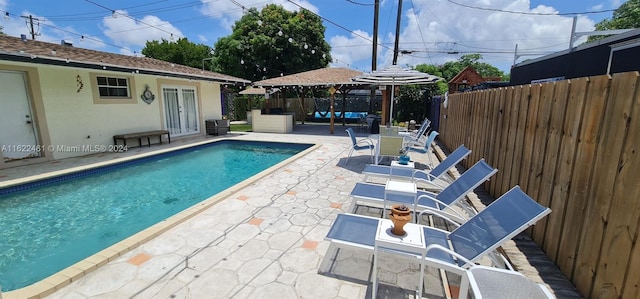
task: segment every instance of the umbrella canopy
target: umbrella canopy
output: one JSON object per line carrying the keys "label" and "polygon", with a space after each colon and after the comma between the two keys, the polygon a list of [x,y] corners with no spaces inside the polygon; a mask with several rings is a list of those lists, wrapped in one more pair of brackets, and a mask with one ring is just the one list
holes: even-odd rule
{"label": "umbrella canopy", "polygon": [[264,96],[267,92],[268,91],[264,88],[260,88],[251,86],[249,87],[248,87],[244,90],[240,91],[239,94],[246,95],[262,95]]}
{"label": "umbrella canopy", "polygon": [[382,70],[378,70],[365,74],[354,77],[352,80],[356,82],[367,83],[378,85],[392,85],[391,94],[391,108],[389,121],[391,124],[393,117],[392,119],[394,96],[394,86],[397,85],[426,84],[432,84],[444,79],[443,78],[411,69],[404,69],[397,65],[392,65]]}

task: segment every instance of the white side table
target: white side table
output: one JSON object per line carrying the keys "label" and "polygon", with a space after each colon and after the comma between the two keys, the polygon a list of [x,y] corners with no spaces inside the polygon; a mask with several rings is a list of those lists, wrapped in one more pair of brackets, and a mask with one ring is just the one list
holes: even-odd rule
{"label": "white side table", "polygon": [[406,164],[400,164],[399,161],[395,160],[393,160],[390,166],[392,167],[407,168],[411,168],[415,169],[415,162],[411,161],[410,161]]}
{"label": "white side table", "polygon": [[422,294],[422,289],[424,274],[424,261],[426,253],[426,245],[423,228],[419,224],[407,223],[404,227],[406,234],[403,236],[397,236],[390,232],[393,225],[392,221],[387,219],[380,219],[377,230],[374,246],[374,261],[372,277],[373,281],[372,288],[372,298],[376,298],[378,285],[377,266],[378,252],[383,251],[394,252],[409,257],[415,261],[415,256],[421,256],[420,265],[420,272],[418,286],[418,292],[415,298],[420,298]]}
{"label": "white side table", "polygon": [[385,190],[383,208],[383,217],[386,217],[386,207],[388,200],[388,195],[395,194],[405,196],[409,196],[413,198],[413,207],[415,212],[415,202],[417,195],[417,186],[415,182],[409,181],[400,181],[389,179],[385,186]]}

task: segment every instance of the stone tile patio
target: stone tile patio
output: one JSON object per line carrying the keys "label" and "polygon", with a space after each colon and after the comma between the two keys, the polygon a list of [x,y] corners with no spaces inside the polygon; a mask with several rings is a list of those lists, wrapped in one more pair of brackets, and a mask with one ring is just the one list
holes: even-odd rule
{"label": "stone tile patio", "polygon": [[[337,214],[345,212],[350,203],[349,194],[355,183],[362,180],[361,170],[371,160],[361,152],[350,159],[347,166],[344,162],[351,142],[341,126],[336,126],[336,135],[325,134],[328,127],[314,129],[316,133],[294,131],[294,134],[267,134],[263,133],[233,134],[224,137],[251,140],[311,142],[321,144],[318,148],[231,194],[211,207],[57,290],[46,298],[280,298],[365,298],[371,296],[371,279],[372,257],[371,253],[343,250],[336,253],[328,252],[329,244],[324,238]],[[379,298],[413,298],[417,282],[418,265],[407,262],[395,262],[395,257],[381,255]],[[113,155],[95,156],[69,159],[46,165],[7,169],[5,176],[0,181],[73,166],[113,159]],[[425,280],[424,296],[431,298],[442,298],[448,295],[437,271],[430,270]],[[118,155],[131,155],[201,140],[185,140],[170,144]],[[358,214],[381,215],[381,209],[358,206]],[[424,163],[428,161],[428,155],[411,154],[412,159]],[[4,293],[4,299],[15,298],[11,293]],[[331,265],[326,269],[320,269],[324,265]]]}

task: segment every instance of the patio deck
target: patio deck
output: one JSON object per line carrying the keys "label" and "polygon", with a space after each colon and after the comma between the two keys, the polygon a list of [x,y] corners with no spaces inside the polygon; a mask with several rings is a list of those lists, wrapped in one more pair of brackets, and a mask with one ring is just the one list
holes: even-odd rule
{"label": "patio deck", "polygon": [[[342,126],[336,124],[334,135],[330,135],[328,125],[296,125],[292,134],[232,133],[224,137],[248,140],[315,142],[322,145],[310,153],[224,196],[217,203],[138,246],[120,254],[107,263],[80,277],[72,278],[58,285],[53,292],[45,293],[47,298],[249,298],[371,298],[371,256],[343,252],[334,257],[327,256],[328,243],[324,237],[336,216],[349,206],[349,194],[355,183],[362,180],[361,172],[370,157],[355,153],[346,167],[344,164],[350,141]],[[560,298],[582,298],[578,292],[530,239],[524,233],[502,247],[518,270],[534,280],[546,284]],[[79,158],[72,158],[35,165],[3,169],[0,182],[107,161],[221,137],[206,136],[200,138],[176,139],[172,143],[148,148],[135,148],[125,153],[100,154]],[[379,296],[391,298],[413,298],[410,289],[415,287],[416,268],[409,265],[397,269],[389,263],[381,263],[390,275],[383,277]],[[437,273],[426,276],[424,296],[431,298],[446,298],[451,294],[439,279]],[[468,199],[478,207],[492,199],[479,187]],[[319,268],[329,258],[335,258],[335,266],[331,273]],[[358,206],[357,213],[372,214],[381,213],[380,209]],[[425,164],[429,157],[413,152],[410,157]],[[25,298],[16,292],[2,293],[4,299]],[[438,155],[442,156],[445,152],[436,146]]]}

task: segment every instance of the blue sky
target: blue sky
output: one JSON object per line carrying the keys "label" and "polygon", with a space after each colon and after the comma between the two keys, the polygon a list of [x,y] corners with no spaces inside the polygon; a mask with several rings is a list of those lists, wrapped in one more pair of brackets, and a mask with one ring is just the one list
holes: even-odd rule
{"label": "blue sky", "polygon": [[[250,0],[151,0],[135,1],[109,0],[0,0],[0,11],[4,17],[0,21],[4,33],[13,36],[24,34],[31,38],[27,18],[33,16],[37,40],[59,43],[64,39],[79,47],[138,56],[146,41],[184,37],[193,42],[213,46],[218,39],[230,34],[232,25],[243,15],[243,7],[260,7],[272,3],[280,4],[290,11],[304,7],[321,16],[326,27],[325,38],[332,47],[333,66],[350,68],[366,72],[371,71],[373,19],[373,0],[278,0],[272,1]],[[516,43],[521,61],[568,48],[574,13],[578,13],[576,32],[593,31],[597,22],[612,16],[612,11],[626,1],[618,0],[403,0],[399,49],[409,54],[399,54],[398,65],[413,66],[420,64],[441,64],[459,59],[462,54],[480,53],[485,61],[508,73],[513,62]],[[380,0],[377,69],[383,68],[392,63],[398,0]]]}

